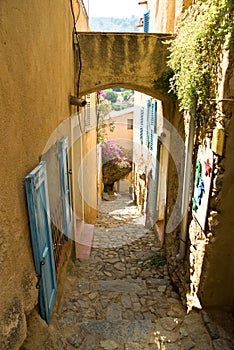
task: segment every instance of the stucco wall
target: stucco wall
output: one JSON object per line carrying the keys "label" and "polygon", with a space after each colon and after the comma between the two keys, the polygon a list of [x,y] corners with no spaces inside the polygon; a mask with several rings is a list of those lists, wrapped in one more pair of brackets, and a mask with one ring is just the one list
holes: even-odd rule
{"label": "stucco wall", "polygon": [[127,120],[129,119],[133,119],[133,109],[128,109],[117,113],[112,113],[109,115],[114,124],[115,127],[113,132],[110,132],[108,129],[107,132],[108,139],[113,139],[117,140],[119,139],[128,140],[132,140],[133,138],[133,129],[128,129],[127,126]]}
{"label": "stucco wall", "polygon": [[175,10],[176,0],[157,0],[156,2],[154,1],[149,1],[150,7],[150,27],[151,31],[161,33],[159,32],[166,33],[173,33],[174,31],[175,14]]}
{"label": "stucco wall", "polygon": [[97,146],[96,148],[97,141],[96,128],[95,126],[96,120],[92,120],[92,127],[85,133],[84,111],[81,111],[80,116],[80,121],[79,123],[77,115],[72,116],[72,130],[73,128],[72,135],[73,142],[72,147],[72,177],[74,209],[74,214],[77,220],[85,221],[86,223],[93,224],[95,221],[97,213]]}
{"label": "stucco wall", "polygon": [[182,12],[186,10],[193,2],[192,0],[148,0],[148,9],[150,9],[150,32],[163,33],[176,33],[176,26],[180,17]]}
{"label": "stucco wall", "polygon": [[111,119],[114,123],[114,130],[112,133],[108,128],[106,129],[107,135],[107,139],[110,140],[116,140],[116,143],[121,146],[126,150],[127,150],[127,155],[130,159],[132,158],[133,142],[133,129],[129,129],[127,123],[128,119],[132,119],[133,122],[133,109],[131,108],[132,109],[128,109],[118,112],[113,112],[109,115]]}
{"label": "stucco wall", "polygon": [[0,219],[1,223],[0,244],[0,283],[1,287],[0,300],[0,348],[13,350],[18,348],[26,336],[26,316],[33,308],[37,301],[36,279],[31,247],[25,196],[24,178],[37,164],[50,135],[61,121],[71,114],[68,102],[68,95],[73,92],[73,58],[72,35],[72,19],[68,2],[63,0],[46,0],[36,1],[16,0],[12,1],[2,0],[0,4],[0,16],[1,26],[0,31],[1,45],[0,50],[1,64],[0,125],[1,159],[2,165],[0,169],[1,195],[1,208]]}
{"label": "stucco wall", "polygon": [[96,129],[92,129],[92,130],[88,132],[83,135],[83,145],[84,143],[83,152],[83,163],[84,185],[84,198],[83,196],[84,204],[84,218],[85,222],[90,224],[94,224],[96,219],[97,213],[97,161],[96,138]]}

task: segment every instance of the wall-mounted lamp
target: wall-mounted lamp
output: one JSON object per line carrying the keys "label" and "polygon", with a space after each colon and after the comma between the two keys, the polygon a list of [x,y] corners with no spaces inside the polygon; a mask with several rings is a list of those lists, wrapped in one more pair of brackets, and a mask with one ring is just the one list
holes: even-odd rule
{"label": "wall-mounted lamp", "polygon": [[70,95],[69,97],[69,101],[71,105],[75,105],[79,107],[84,107],[87,103],[87,102],[85,99],[81,99],[77,97],[73,96]]}

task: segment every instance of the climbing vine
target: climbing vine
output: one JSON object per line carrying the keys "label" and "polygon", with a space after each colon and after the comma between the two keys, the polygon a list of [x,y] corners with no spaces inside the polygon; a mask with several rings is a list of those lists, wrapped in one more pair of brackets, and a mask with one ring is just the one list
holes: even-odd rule
{"label": "climbing vine", "polygon": [[178,35],[171,43],[170,52],[169,67],[173,70],[174,74],[170,81],[170,88],[172,92],[176,94],[180,102],[180,109],[191,109],[196,105],[196,121],[199,125],[203,124],[215,116],[216,105],[214,101],[217,95],[218,79],[221,59],[223,50],[227,44],[229,49],[233,43],[234,21],[234,0],[198,0],[195,5],[192,5],[181,20],[178,26]]}

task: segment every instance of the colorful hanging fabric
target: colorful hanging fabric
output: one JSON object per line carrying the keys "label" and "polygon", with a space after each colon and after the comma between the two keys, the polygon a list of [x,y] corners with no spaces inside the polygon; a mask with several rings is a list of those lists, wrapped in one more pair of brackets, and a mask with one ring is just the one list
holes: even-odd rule
{"label": "colorful hanging fabric", "polygon": [[202,170],[202,166],[200,160],[198,160],[196,165],[196,169],[195,184],[197,188],[199,184],[199,178],[200,180]]}
{"label": "colorful hanging fabric", "polygon": [[196,213],[198,208],[198,207],[196,199],[193,197],[192,200],[192,208]]}
{"label": "colorful hanging fabric", "polygon": [[207,161],[204,161],[205,169],[205,175],[210,177],[211,169],[211,165],[208,158]]}
{"label": "colorful hanging fabric", "polygon": [[204,184],[203,180],[200,176],[199,180],[198,189],[197,200],[199,205],[201,204],[201,200],[203,195],[204,189],[205,191]]}

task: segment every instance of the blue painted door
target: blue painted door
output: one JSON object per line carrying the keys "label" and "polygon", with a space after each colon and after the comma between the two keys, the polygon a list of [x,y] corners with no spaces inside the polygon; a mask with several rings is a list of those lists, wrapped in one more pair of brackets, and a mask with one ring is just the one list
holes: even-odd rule
{"label": "blue painted door", "polygon": [[64,233],[67,239],[69,238],[71,233],[73,220],[72,217],[72,211],[71,202],[70,189],[69,172],[68,151],[68,137],[66,136],[59,141],[59,153],[60,175],[61,189],[62,195],[63,215],[64,229]]}
{"label": "blue painted door", "polygon": [[39,287],[39,301],[40,313],[42,317],[49,325],[55,302],[57,289],[56,282],[56,277],[52,242],[50,220],[50,216],[48,195],[47,182],[46,164],[43,160],[26,178],[26,192],[28,208],[31,233],[31,238],[33,250],[35,266],[38,279],[37,289]]}

